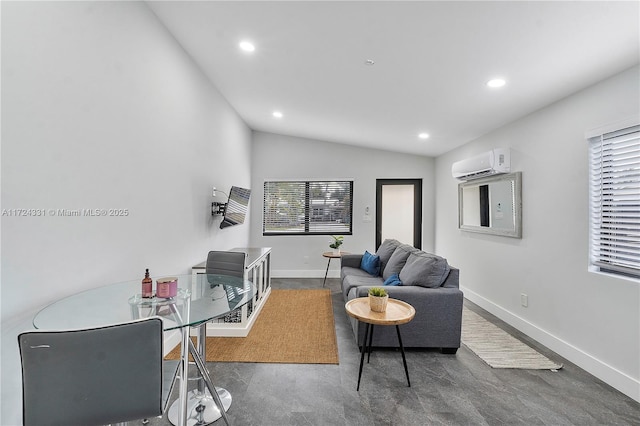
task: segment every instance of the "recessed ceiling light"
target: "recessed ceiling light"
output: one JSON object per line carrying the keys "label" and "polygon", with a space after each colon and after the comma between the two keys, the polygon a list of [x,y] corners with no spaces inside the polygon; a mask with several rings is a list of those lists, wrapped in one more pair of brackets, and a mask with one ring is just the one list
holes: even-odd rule
{"label": "recessed ceiling light", "polygon": [[418,136],[419,138],[424,140],[429,138],[429,134],[425,133],[420,133]]}
{"label": "recessed ceiling light", "polygon": [[247,41],[242,41],[239,45],[242,50],[246,52],[253,52],[255,49],[255,47],[251,42]]}
{"label": "recessed ceiling light", "polygon": [[365,61],[365,65],[372,66],[375,64],[375,61],[371,59],[368,59]]}
{"label": "recessed ceiling light", "polygon": [[497,78],[491,80],[486,83],[488,87],[495,88],[503,87],[506,83],[505,79]]}
{"label": "recessed ceiling light", "polygon": [[282,118],[283,116],[282,112],[278,111],[275,111],[272,113],[273,117],[278,118]]}

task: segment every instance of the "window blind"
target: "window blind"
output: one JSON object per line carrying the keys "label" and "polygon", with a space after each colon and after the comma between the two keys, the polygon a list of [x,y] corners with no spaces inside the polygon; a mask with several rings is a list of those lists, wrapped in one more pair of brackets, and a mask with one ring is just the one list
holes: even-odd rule
{"label": "window blind", "polygon": [[264,186],[263,225],[263,235],[288,235],[305,234],[328,235],[350,235],[352,231],[352,205],[353,181],[265,181]]}
{"label": "window blind", "polygon": [[640,124],[589,139],[590,149],[590,264],[600,271],[640,278]]}

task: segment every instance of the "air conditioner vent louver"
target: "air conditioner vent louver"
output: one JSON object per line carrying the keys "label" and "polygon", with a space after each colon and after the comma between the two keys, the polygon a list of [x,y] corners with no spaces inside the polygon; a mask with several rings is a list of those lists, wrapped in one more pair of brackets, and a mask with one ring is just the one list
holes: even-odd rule
{"label": "air conditioner vent louver", "polygon": [[498,174],[510,172],[510,153],[509,149],[495,149],[479,155],[463,160],[456,162],[452,165],[452,176],[461,180],[471,180]]}

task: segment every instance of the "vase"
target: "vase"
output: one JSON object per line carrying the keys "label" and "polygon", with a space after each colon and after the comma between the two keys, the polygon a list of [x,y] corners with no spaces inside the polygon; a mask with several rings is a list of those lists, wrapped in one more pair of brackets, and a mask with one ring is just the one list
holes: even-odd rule
{"label": "vase", "polygon": [[382,313],[386,311],[387,304],[389,296],[385,296],[381,297],[376,296],[368,295],[369,303],[371,311],[377,312],[381,312]]}
{"label": "vase", "polygon": [[336,255],[340,255],[340,250],[338,247],[337,249],[333,249],[333,254]]}

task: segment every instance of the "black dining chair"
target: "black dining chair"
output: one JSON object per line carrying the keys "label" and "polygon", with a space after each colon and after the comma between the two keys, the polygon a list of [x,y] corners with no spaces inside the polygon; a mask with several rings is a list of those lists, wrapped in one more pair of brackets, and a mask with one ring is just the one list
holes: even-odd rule
{"label": "black dining chair", "polygon": [[163,327],[161,318],[154,317],[130,322],[89,329],[57,331],[30,331],[19,334],[18,339],[22,369],[23,393],[23,422],[25,426],[70,425],[86,426],[112,424],[145,419],[162,415],[167,404],[178,366],[178,361],[163,361]]}

